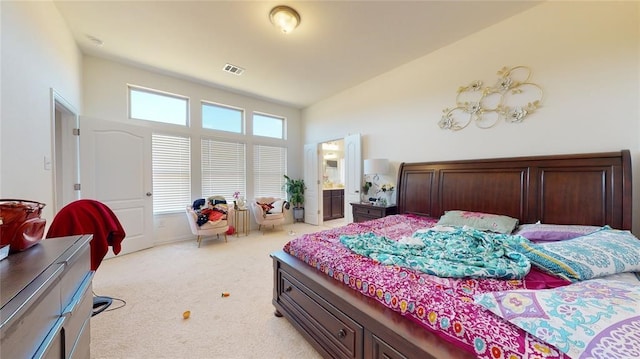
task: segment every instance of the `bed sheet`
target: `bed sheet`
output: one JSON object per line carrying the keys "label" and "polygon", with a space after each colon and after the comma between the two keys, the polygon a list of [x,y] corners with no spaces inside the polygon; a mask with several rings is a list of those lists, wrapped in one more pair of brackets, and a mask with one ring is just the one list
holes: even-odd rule
{"label": "bed sheet", "polygon": [[340,236],[344,234],[352,235],[369,232],[397,240],[420,229],[435,226],[437,219],[406,215],[393,215],[371,221],[349,224],[342,227],[303,235],[287,243],[284,247],[284,251],[302,260],[321,272],[394,310],[445,340],[481,358],[568,358],[565,354],[490,312],[473,303],[473,296],[481,293],[528,288],[546,288],[564,285],[568,283],[532,270],[523,280],[466,279],[442,278],[402,267],[381,265],[369,258],[356,254],[340,243]]}

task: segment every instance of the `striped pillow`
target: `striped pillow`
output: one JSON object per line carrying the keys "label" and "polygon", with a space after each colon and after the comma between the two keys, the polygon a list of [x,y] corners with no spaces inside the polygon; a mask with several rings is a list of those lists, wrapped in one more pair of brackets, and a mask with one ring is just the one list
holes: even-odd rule
{"label": "striped pillow", "polygon": [[563,241],[543,243],[533,243],[529,241],[522,241],[511,244],[512,248],[528,257],[532,264],[549,273],[574,282],[619,273],[640,271],[640,240],[628,231],[616,230],[608,228],[583,236]]}

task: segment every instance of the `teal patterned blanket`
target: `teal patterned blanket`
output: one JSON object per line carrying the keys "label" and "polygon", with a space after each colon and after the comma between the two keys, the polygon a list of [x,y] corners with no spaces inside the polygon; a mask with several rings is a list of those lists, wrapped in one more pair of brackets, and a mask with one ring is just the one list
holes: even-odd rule
{"label": "teal patterned blanket", "polygon": [[354,252],[373,259],[385,265],[395,265],[410,268],[441,277],[465,278],[481,278],[522,279],[529,271],[531,266],[527,257],[520,253],[509,249],[509,243],[514,244],[526,239],[520,237],[486,232],[464,227],[456,227],[441,231],[435,230],[417,231],[410,237],[403,238],[398,241],[370,233],[365,233],[354,235],[342,235],[340,239],[341,243]]}

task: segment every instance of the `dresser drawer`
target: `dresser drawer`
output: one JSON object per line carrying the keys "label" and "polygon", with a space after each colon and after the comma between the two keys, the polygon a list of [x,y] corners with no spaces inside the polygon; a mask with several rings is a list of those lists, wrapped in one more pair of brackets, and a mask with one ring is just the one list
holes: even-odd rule
{"label": "dresser drawer", "polygon": [[383,208],[361,207],[354,207],[353,210],[353,214],[356,215],[362,215],[367,217],[378,218],[383,217],[385,212],[385,208]]}
{"label": "dresser drawer", "polygon": [[339,311],[330,304],[283,271],[280,271],[281,289],[279,296],[282,305],[287,307],[298,315],[303,316],[315,326],[304,329],[314,331],[315,337],[322,337],[325,342],[321,343],[324,349],[331,353],[334,358],[355,358],[361,355],[363,343],[363,328],[357,323]]}
{"label": "dresser drawer", "polygon": [[52,329],[44,340],[41,344],[37,351],[31,359],[58,359],[65,358],[63,351],[63,330],[64,318],[59,317]]}
{"label": "dresser drawer", "polygon": [[89,323],[93,306],[91,283],[94,274],[90,269],[90,245],[91,235],[82,235],[47,239],[25,251],[14,254],[0,263],[0,278],[2,305],[0,309],[0,358],[69,359],[73,357],[85,359],[90,357],[90,340]]}
{"label": "dresser drawer", "polygon": [[[90,317],[87,317],[84,322],[84,323],[76,340],[74,347],[69,351],[67,350],[68,358],[73,359],[85,359],[91,357],[90,352]],[[91,304],[93,301],[91,299]]]}
{"label": "dresser drawer", "polygon": [[[65,326],[65,357],[70,358],[75,349],[82,337],[83,331],[91,315],[93,307],[92,284],[93,272],[86,272],[84,278],[62,314],[66,321]],[[83,357],[76,354],[75,357]]]}
{"label": "dresser drawer", "polygon": [[[1,342],[0,351],[0,358],[32,358],[39,349],[40,343],[47,338],[55,324],[59,322],[61,309],[60,292],[60,278],[64,269],[64,264],[50,267],[35,281],[19,294],[17,301],[23,303],[21,308],[14,312],[14,316],[1,327],[0,338]],[[53,342],[54,347],[61,348],[61,343]],[[30,295],[22,298],[23,293]],[[53,354],[57,351],[53,349]]]}
{"label": "dresser drawer", "polygon": [[90,246],[83,246],[66,252],[61,258],[66,267],[66,271],[65,274],[61,280],[61,295],[63,307],[62,310],[70,303],[82,285],[84,280],[91,271]]}

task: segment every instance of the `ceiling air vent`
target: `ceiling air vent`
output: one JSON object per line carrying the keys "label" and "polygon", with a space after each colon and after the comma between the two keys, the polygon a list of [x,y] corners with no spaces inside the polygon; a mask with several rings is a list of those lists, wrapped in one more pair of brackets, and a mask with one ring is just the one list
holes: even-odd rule
{"label": "ceiling air vent", "polygon": [[246,70],[242,68],[231,64],[227,63],[223,68],[224,71],[237,75],[240,75]]}

